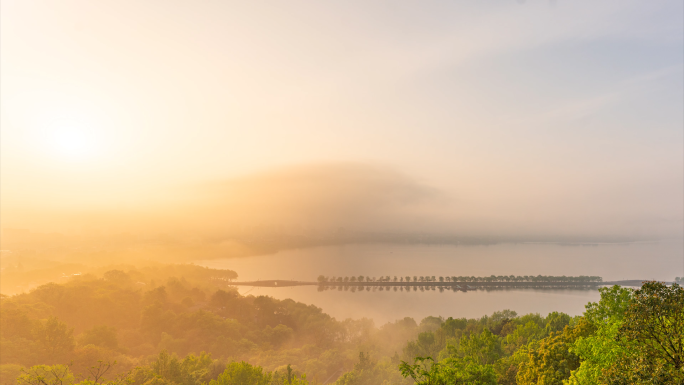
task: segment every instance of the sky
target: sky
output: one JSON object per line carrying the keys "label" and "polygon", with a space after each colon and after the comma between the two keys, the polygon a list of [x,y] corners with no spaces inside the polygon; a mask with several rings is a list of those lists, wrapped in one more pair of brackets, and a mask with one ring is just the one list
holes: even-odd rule
{"label": "sky", "polygon": [[427,231],[459,235],[660,238],[681,238],[684,228],[684,6],[683,2],[611,1],[328,1],[324,2],[120,1],[114,2],[5,0],[0,3],[0,195],[2,227],[78,233],[97,226],[106,231],[206,228],[220,229],[229,225],[289,224],[374,231]]}

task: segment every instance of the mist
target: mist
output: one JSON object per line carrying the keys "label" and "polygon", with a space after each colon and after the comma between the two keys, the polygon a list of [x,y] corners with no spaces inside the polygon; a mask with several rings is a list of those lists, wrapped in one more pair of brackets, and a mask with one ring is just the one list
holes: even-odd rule
{"label": "mist", "polygon": [[2,215],[3,227],[69,235],[100,236],[124,234],[146,237],[163,235],[184,238],[196,237],[219,240],[275,235],[297,237],[337,236],[339,241],[386,241],[389,233],[398,241],[412,240],[419,236],[434,236],[452,240],[474,238],[496,241],[608,241],[649,240],[678,237],[682,230],[681,189],[677,180],[630,186],[617,183],[600,183],[591,190],[558,180],[530,181],[530,186],[510,185],[510,179],[496,183],[483,179],[480,187],[473,178],[437,186],[388,166],[360,163],[324,163],[286,167],[220,180],[174,186],[138,195],[137,200],[112,205],[118,209],[107,208],[107,204],[74,206],[60,210],[58,203],[51,207],[48,192],[39,211],[6,203]]}

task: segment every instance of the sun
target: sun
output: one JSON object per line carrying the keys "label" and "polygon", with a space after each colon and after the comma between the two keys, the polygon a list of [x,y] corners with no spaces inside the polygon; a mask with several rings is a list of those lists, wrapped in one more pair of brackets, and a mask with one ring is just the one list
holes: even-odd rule
{"label": "sun", "polygon": [[49,129],[49,145],[55,154],[62,158],[73,161],[84,160],[92,158],[97,152],[97,144],[94,135],[94,128],[86,122],[76,120],[70,121],[55,122]]}
{"label": "sun", "polygon": [[56,150],[64,156],[72,158],[81,158],[87,156],[92,150],[93,145],[84,133],[76,131],[67,131],[55,133],[54,144]]}
{"label": "sun", "polygon": [[33,96],[31,103],[31,113],[25,123],[27,138],[33,142],[33,146],[39,151],[46,161],[74,163],[91,163],[100,158],[105,147],[109,146],[108,141],[104,140],[111,128],[111,116],[107,112],[105,103],[97,98],[95,94],[89,93],[83,90],[63,89],[49,89],[45,88]]}
{"label": "sun", "polygon": [[100,145],[100,141],[97,134],[101,129],[94,118],[90,114],[73,111],[62,110],[57,113],[53,113],[46,116],[42,119],[40,126],[40,135],[45,146],[49,153],[58,158],[69,161],[81,161],[88,160],[97,155]]}

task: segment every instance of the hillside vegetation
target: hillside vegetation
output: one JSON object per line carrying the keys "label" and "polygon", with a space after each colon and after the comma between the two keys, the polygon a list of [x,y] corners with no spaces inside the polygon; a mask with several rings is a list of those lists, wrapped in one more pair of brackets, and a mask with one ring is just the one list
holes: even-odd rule
{"label": "hillside vegetation", "polygon": [[588,304],[585,314],[575,318],[562,313],[519,315],[507,309],[478,319],[427,317],[419,322],[409,317],[377,327],[370,319],[336,320],[314,306],[262,296],[241,296],[221,279],[236,279],[236,272],[185,265],[109,269],[100,275],[76,276],[64,284],[48,283],[26,293],[2,297],[0,312],[0,383],[5,384],[208,384],[413,384],[684,384],[684,291],[679,285],[667,286],[654,282],[646,283],[640,291],[616,287],[601,289],[601,302]]}

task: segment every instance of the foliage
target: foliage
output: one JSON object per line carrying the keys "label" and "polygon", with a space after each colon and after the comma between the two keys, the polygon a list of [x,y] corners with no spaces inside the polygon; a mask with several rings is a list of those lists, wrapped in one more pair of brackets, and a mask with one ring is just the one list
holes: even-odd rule
{"label": "foliage", "polygon": [[620,358],[629,354],[630,350],[623,344],[617,343],[618,330],[620,326],[620,322],[602,324],[595,334],[578,339],[569,350],[579,356],[582,361],[579,368],[571,373],[571,377],[565,383],[569,385],[598,384],[604,383],[605,378],[605,374]]}
{"label": "foliage", "polygon": [[598,289],[602,297],[598,303],[590,303],[585,306],[586,310],[584,316],[588,321],[596,325],[617,320],[622,320],[632,298],[633,290],[615,285],[608,288],[606,287]]}
{"label": "foliage", "polygon": [[527,346],[530,342],[538,340],[542,338],[546,335],[546,328],[543,329],[539,327],[538,323],[533,321],[529,321],[522,325],[518,325],[512,333],[510,333],[504,337],[502,342],[504,351],[508,354],[512,354],[521,347]]}
{"label": "foliage", "polygon": [[635,290],[617,334],[620,345],[631,347],[629,354],[621,355],[607,372],[609,384],[684,384],[684,288],[676,284],[670,286],[657,282],[645,282],[640,289]]}
{"label": "foliage", "polygon": [[269,373],[265,373],[261,367],[251,365],[245,362],[232,362],[227,366],[225,371],[215,380],[210,381],[208,385],[270,385],[272,375]]}
{"label": "foliage", "polygon": [[540,341],[531,343],[528,347],[528,360],[520,365],[517,377],[517,383],[523,385],[527,384],[550,385],[562,385],[564,380],[568,379],[572,371],[576,370],[580,365],[580,358],[569,349],[578,338],[590,335],[594,332],[594,326],[587,321],[583,319],[574,327],[566,326],[563,332],[553,333]]}
{"label": "foliage", "polygon": [[[635,291],[618,287],[600,289],[601,301],[588,304],[582,318],[560,313],[520,315],[507,309],[477,319],[428,317],[418,322],[409,317],[377,327],[368,319],[337,321],[314,306],[262,296],[242,296],[225,283],[234,273],[219,274],[215,271],[187,266],[142,269],[108,268],[100,278],[87,275],[63,284],[50,283],[25,294],[0,297],[0,383],[42,383],[119,384],[143,385],[160,384],[186,385],[244,383],[278,385],[335,382],[340,385],[428,383],[597,385],[602,384],[672,384],[682,380],[682,287],[650,283]],[[468,277],[334,277],[334,282],[457,282]],[[517,277],[488,277],[488,282],[516,282]],[[519,277],[524,280],[543,282],[544,277]],[[323,283],[333,278],[321,277]]]}
{"label": "foliage", "polygon": [[75,383],[75,378],[74,376],[66,365],[56,365],[52,366],[46,365],[37,365],[23,371],[23,372],[17,379],[17,383],[21,385],[71,385]]}
{"label": "foliage", "polygon": [[461,339],[459,347],[459,351],[462,356],[470,359],[483,365],[488,364],[492,364],[498,360],[503,354],[499,338],[487,329],[485,329],[479,334],[472,334]]}
{"label": "foliage", "polygon": [[684,289],[676,284],[669,287],[662,283],[656,282],[647,282],[639,289],[635,290],[633,298],[625,314],[624,323],[619,332],[626,338],[638,341],[648,354],[655,359],[665,360],[677,370],[684,368]]}
{"label": "foliage", "polygon": [[599,384],[604,380],[605,372],[622,356],[628,355],[632,348],[625,340],[621,345],[617,340],[618,332],[632,296],[632,290],[618,286],[599,289],[602,299],[597,303],[589,303],[584,314],[584,319],[596,328],[596,332],[591,335],[578,338],[570,349],[574,353],[580,357],[581,361],[580,367],[572,373],[566,383],[571,385],[592,384]]}
{"label": "foliage", "polygon": [[406,378],[411,378],[416,384],[423,385],[457,385],[461,384],[476,385],[496,385],[496,375],[491,365],[482,365],[469,359],[463,359],[449,358],[440,362],[436,362],[430,357],[417,357],[412,365],[402,361],[400,368],[402,375]]}
{"label": "foliage", "polygon": [[517,375],[520,367],[529,360],[527,348],[526,346],[515,351],[512,355],[503,357],[494,364],[494,369],[497,376],[497,383],[501,385],[517,385]]}

